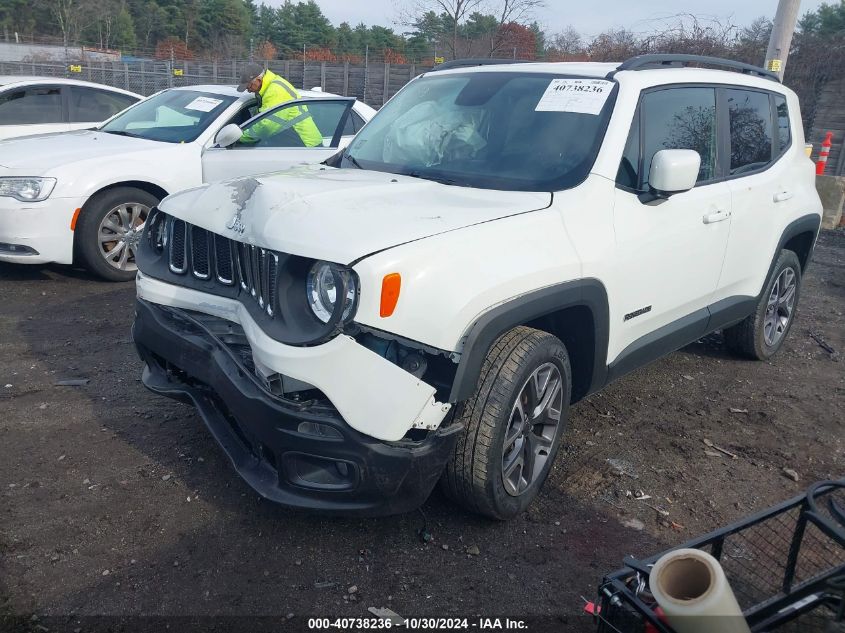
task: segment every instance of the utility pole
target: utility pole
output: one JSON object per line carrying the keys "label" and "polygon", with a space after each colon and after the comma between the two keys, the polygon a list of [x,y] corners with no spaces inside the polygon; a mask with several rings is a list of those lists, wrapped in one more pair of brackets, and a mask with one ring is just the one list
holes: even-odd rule
{"label": "utility pole", "polygon": [[800,5],[800,0],[779,0],[766,55],[765,68],[776,73],[782,81],[791,43],[797,22]]}

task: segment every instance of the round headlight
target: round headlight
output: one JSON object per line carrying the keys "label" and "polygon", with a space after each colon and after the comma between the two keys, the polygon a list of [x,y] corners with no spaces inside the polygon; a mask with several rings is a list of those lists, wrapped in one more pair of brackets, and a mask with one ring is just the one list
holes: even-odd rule
{"label": "round headlight", "polygon": [[338,295],[343,285],[346,289],[345,296],[342,299],[344,304],[341,322],[348,319],[354,306],[356,291],[354,277],[349,270],[335,264],[323,261],[317,261],[311,268],[306,279],[306,289],[308,302],[315,315],[324,323],[328,323],[335,311],[338,299]]}

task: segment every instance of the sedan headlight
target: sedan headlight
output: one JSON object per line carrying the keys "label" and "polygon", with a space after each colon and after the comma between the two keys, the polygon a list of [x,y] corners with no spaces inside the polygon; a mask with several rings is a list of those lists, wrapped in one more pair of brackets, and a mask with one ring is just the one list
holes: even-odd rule
{"label": "sedan headlight", "polygon": [[56,184],[56,178],[20,177],[0,177],[0,197],[11,197],[23,202],[36,202],[46,200],[52,192]]}
{"label": "sedan headlight", "polygon": [[[317,261],[309,270],[306,280],[307,299],[312,311],[323,324],[333,320],[337,323],[348,320],[354,307],[357,291],[355,276],[351,270],[345,267],[324,261]],[[342,311],[339,318],[333,319],[337,311]],[[337,305],[339,300],[343,302],[343,307]]]}

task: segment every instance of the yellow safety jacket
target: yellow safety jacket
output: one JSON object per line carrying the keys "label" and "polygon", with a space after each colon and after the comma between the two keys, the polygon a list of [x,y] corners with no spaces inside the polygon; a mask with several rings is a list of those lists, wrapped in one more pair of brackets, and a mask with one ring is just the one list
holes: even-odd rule
{"label": "yellow safety jacket", "polygon": [[[323,137],[306,106],[301,105],[281,109],[277,112],[268,116],[248,128],[248,133],[244,133],[242,141],[248,143],[263,140],[292,128],[298,135],[306,147],[314,147],[321,146],[323,142]],[[288,81],[268,69],[264,74],[261,87],[258,94],[260,99],[259,113],[272,109],[289,101],[299,99],[300,95],[297,89]]]}

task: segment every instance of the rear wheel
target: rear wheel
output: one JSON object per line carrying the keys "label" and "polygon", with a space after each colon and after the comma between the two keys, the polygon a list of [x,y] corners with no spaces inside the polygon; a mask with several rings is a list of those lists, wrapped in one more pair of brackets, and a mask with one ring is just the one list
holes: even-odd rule
{"label": "rear wheel", "polygon": [[799,260],[793,251],[782,250],[754,312],[741,322],[724,330],[724,339],[727,347],[739,355],[758,360],[766,360],[773,356],[781,347],[792,325],[798,301],[801,281],[801,268]]}
{"label": "rear wheel", "polygon": [[83,207],[76,229],[76,247],[83,264],[94,274],[111,281],[128,281],[134,279],[137,269],[135,259],[136,251],[147,215],[160,200],[144,190],[131,187],[119,187],[95,194]]}
{"label": "rear wheel", "polygon": [[441,485],[447,495],[470,510],[495,519],[508,519],[524,511],[537,494],[548,476],[567,423],[571,386],[571,373],[567,351],[560,340],[548,333],[525,327],[516,327],[496,340],[485,361],[477,388],[472,397],[459,405],[455,418],[465,427],[441,480]]}

